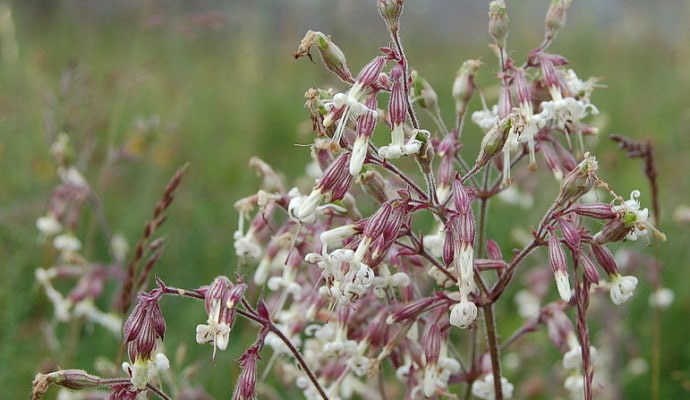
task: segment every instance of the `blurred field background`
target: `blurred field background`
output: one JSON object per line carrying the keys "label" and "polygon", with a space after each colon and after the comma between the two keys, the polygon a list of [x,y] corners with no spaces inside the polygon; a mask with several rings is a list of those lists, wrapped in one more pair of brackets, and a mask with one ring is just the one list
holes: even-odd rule
{"label": "blurred field background", "polygon": [[[206,283],[219,274],[233,275],[237,268],[231,239],[237,223],[233,201],[255,191],[259,181],[247,167],[248,158],[256,154],[291,177],[300,175],[309,152],[295,143],[309,143],[308,115],[303,106],[303,91],[312,86],[343,88],[319,65],[290,57],[308,28],[329,33],[347,54],[354,74],[389,40],[370,0],[334,1],[77,1],[0,1],[0,172],[0,388],[4,398],[27,398],[34,373],[57,363],[62,367],[92,369],[94,354],[114,355],[118,342],[100,328],[83,327],[79,342],[70,343],[55,354],[48,351],[41,332],[41,321],[52,316],[52,307],[34,281],[34,270],[53,259],[47,247],[37,242],[36,218],[44,214],[46,203],[56,179],[47,137],[60,130],[69,133],[78,148],[90,148],[85,174],[102,199],[109,223],[134,245],[167,180],[178,166],[188,161],[191,165],[163,230],[167,238],[166,252],[155,271],[170,283],[192,288]],[[606,124],[596,150],[603,174],[622,195],[638,188],[643,191],[643,204],[650,204],[640,163],[626,159],[606,137],[612,133],[652,139],[656,149],[663,217],[660,225],[670,239],[645,250],[640,242],[633,246],[661,258],[664,268],[663,285],[675,290],[674,306],[660,314],[657,325],[646,300],[652,289],[643,275],[635,297],[626,305],[621,340],[636,339],[633,352],[650,362],[656,348],[661,360],[660,400],[690,397],[690,346],[685,325],[690,319],[689,225],[673,221],[674,209],[690,202],[690,43],[690,3],[682,0],[653,3],[616,1],[575,1],[566,26],[550,51],[565,54],[580,77],[601,76],[606,87],[592,96]],[[453,115],[450,88],[457,68],[465,59],[481,57],[486,63],[479,73],[480,85],[492,82],[495,63],[486,45],[486,1],[408,1],[401,30],[411,64],[434,85],[447,116]],[[508,2],[511,20],[509,47],[517,61],[540,42],[547,0],[528,3]],[[210,347],[194,344],[194,326],[206,319],[201,305],[172,299],[162,302],[169,318],[166,341],[170,347],[187,342],[192,359],[210,357]],[[220,355],[215,367],[203,366],[200,378],[216,398],[228,397],[237,374],[233,361],[244,348],[231,342],[229,352]],[[615,382],[623,387],[622,399],[651,399],[650,372],[638,376],[628,371],[624,359]],[[86,223],[81,236],[92,260],[105,259],[106,253],[93,223]],[[111,148],[125,146],[133,156],[106,174],[102,171]],[[654,345],[653,331],[661,331],[660,347]],[[468,126],[469,135],[477,139],[480,130]],[[254,329],[240,323],[239,331]],[[513,380],[519,393],[521,380]]]}

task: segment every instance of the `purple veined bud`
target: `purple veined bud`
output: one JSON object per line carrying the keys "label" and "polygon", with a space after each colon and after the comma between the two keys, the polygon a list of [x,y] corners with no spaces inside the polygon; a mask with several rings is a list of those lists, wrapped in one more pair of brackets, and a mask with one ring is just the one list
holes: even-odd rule
{"label": "purple veined bud", "polygon": [[380,204],[387,202],[392,196],[389,184],[378,171],[373,170],[369,170],[359,176],[359,180],[365,192],[375,199]]}
{"label": "purple veined bud", "polygon": [[568,277],[566,256],[559,239],[551,230],[549,233],[548,247],[549,255],[549,263],[553,271],[559,294],[562,299],[567,302],[573,296]]}
{"label": "purple veined bud", "polygon": [[436,175],[437,179],[437,195],[440,204],[444,204],[451,192],[451,186],[453,182],[455,173],[455,156],[457,152],[458,143],[457,140],[453,134],[447,134],[439,144],[437,149],[440,160]]}
{"label": "purple veined bud", "polygon": [[547,305],[542,313],[542,318],[546,325],[549,338],[555,344],[557,348],[567,351],[568,347],[568,338],[574,334],[574,328],[572,323],[561,307],[556,303],[552,303]]}
{"label": "purple veined bud", "polygon": [[332,41],[330,37],[320,32],[309,30],[305,35],[300,44],[297,51],[294,55],[294,59],[306,56],[312,59],[310,52],[315,47],[321,56],[324,66],[338,76],[342,80],[346,82],[352,82],[352,75],[347,65],[347,61],[345,56],[341,49]]}
{"label": "purple veined bud", "polygon": [[[44,374],[40,373],[35,376],[33,383],[34,389],[34,393],[38,393],[43,394],[50,384],[55,384],[74,390],[79,390],[97,387],[103,384],[103,379],[97,376],[90,374],[83,370],[75,369],[68,369],[66,370],[60,370]],[[31,398],[38,398],[41,396],[35,396]]]}
{"label": "purple veined bud", "polygon": [[404,0],[377,0],[377,7],[379,14],[383,19],[389,31],[393,33],[397,32],[399,28],[399,22],[403,9]]}
{"label": "purple veined bud", "polygon": [[429,321],[427,324],[427,328],[422,343],[426,360],[424,367],[424,377],[423,390],[426,397],[432,397],[436,390],[438,375],[437,367],[443,336],[441,330],[441,324],[438,322]]}
{"label": "purple veined bud", "polygon": [[350,188],[352,181],[352,175],[350,175],[348,166],[350,162],[350,152],[342,154],[328,166],[310,194],[308,198],[304,201],[296,212],[296,216],[300,221],[313,214],[322,200],[334,201],[341,200]]}
{"label": "purple veined bud", "polygon": [[617,217],[608,221],[593,237],[593,242],[599,245],[621,241],[627,237],[631,229],[617,215]]}
{"label": "purple veined bud", "polygon": [[456,176],[453,186],[453,199],[456,210],[461,214],[472,213],[470,201],[470,197],[459,176]]}
{"label": "purple veined bud", "polygon": [[582,238],[578,229],[569,221],[563,218],[558,218],[557,221],[565,242],[568,247],[573,253],[577,253],[580,251]]}
{"label": "purple veined bud", "polygon": [[541,67],[543,78],[551,96],[554,101],[562,100],[563,96],[562,88],[567,87],[556,69],[554,62],[554,56],[543,52],[539,52],[538,56]]}
{"label": "purple veined bud", "polygon": [[434,115],[438,115],[440,111],[438,104],[438,98],[437,94],[429,82],[419,75],[418,71],[412,70],[410,74],[412,83],[410,87],[410,95],[409,97],[418,103],[420,107],[429,111]]}
{"label": "purple veined bud", "polygon": [[606,272],[610,276],[619,275],[619,270],[617,264],[613,255],[609,249],[604,246],[592,243],[591,246],[592,252],[597,262]]}
{"label": "purple veined bud", "polygon": [[548,145],[541,145],[540,149],[545,161],[546,165],[550,169],[554,176],[557,181],[562,181],[564,175],[562,167],[558,156],[554,150]]}
{"label": "purple veined bud", "polygon": [[496,241],[492,240],[494,239],[489,239],[486,244],[487,253],[490,259],[495,260],[503,260],[503,256],[500,248]]}
{"label": "purple veined bud", "polygon": [[452,95],[455,101],[456,114],[463,116],[467,109],[467,105],[472,97],[475,88],[475,84],[474,80],[476,72],[482,63],[478,60],[471,59],[464,62],[457,72],[452,88]]}
{"label": "purple veined bud", "polygon": [[[400,126],[405,122],[407,113],[406,102],[406,94],[402,80],[403,68],[400,64],[396,64],[391,71],[391,78],[393,81],[393,85],[391,89],[389,104],[389,114],[393,130]],[[399,140],[399,145],[404,142],[404,137]],[[398,142],[392,139],[392,142],[397,144]]]}
{"label": "purple veined bud", "polygon": [[525,72],[523,68],[517,68],[513,76],[515,84],[515,88],[517,101],[520,106],[524,109],[532,109],[532,97],[531,92],[526,80],[525,76]]}
{"label": "purple veined bud", "polygon": [[507,13],[505,4],[503,0],[494,0],[489,5],[489,10],[488,14],[489,18],[489,33],[495,41],[497,46],[501,48],[505,48],[506,40],[509,30],[509,19]]}
{"label": "purple veined bud", "polygon": [[580,251],[577,255],[580,264],[583,268],[584,273],[584,277],[590,282],[594,284],[599,284],[599,274],[596,266],[590,257],[584,251]]}
{"label": "purple veined bud", "polygon": [[379,56],[370,61],[366,66],[362,68],[355,81],[355,83],[362,87],[368,87],[375,83],[379,77],[387,61],[386,57]]}
{"label": "purple veined bud", "polygon": [[[360,173],[366,157],[368,150],[369,141],[374,131],[378,117],[377,113],[370,112],[372,113],[366,113],[358,118],[357,122],[356,133],[357,135],[355,141],[352,146],[352,154],[350,160],[349,171],[352,176],[356,176]],[[371,110],[377,110],[377,104],[376,93],[372,93],[365,101],[365,107]]]}
{"label": "purple veined bud", "polygon": [[444,236],[444,243],[442,251],[442,255],[444,263],[448,266],[452,263],[455,257],[455,242],[458,236],[453,235],[452,231],[448,224],[446,224],[444,230],[445,228],[446,233]]}
{"label": "purple veined bud", "polygon": [[566,171],[570,171],[574,169],[578,165],[577,161],[570,151],[563,146],[560,142],[556,140],[552,140],[551,144],[558,155],[558,159],[563,166]]}
{"label": "purple veined bud", "polygon": [[598,165],[596,158],[585,152],[584,158],[577,167],[570,171],[564,178],[560,186],[560,193],[555,203],[561,206],[575,201],[588,192],[593,188],[598,179],[597,175]]}
{"label": "purple veined bud", "polygon": [[615,218],[617,214],[616,214],[612,205],[604,203],[591,203],[587,204],[574,204],[571,208],[577,215],[589,217],[597,219],[606,220]]}
{"label": "purple veined bud", "polygon": [[256,398],[257,363],[257,360],[261,358],[256,347],[252,346],[239,358],[239,366],[241,370],[232,396],[232,400],[248,400]]}
{"label": "purple veined bud", "polygon": [[158,300],[162,294],[160,290],[155,289],[150,293],[140,292],[137,297],[137,303],[129,316],[125,322],[123,328],[124,343],[128,348],[128,354],[132,362],[138,358],[149,360],[154,349],[157,339],[163,339],[165,332],[166,324],[158,304]]}
{"label": "purple veined bud", "polygon": [[499,92],[498,107],[498,116],[500,120],[505,119],[503,118],[508,118],[512,111],[513,107],[510,90],[507,86],[502,86]]}
{"label": "purple veined bud", "polygon": [[552,0],[546,15],[545,22],[545,41],[548,42],[554,39],[558,32],[564,25],[566,21],[567,10],[570,6],[571,0]]}
{"label": "purple veined bud", "polygon": [[475,163],[473,170],[478,170],[484,166],[503,150],[510,131],[511,125],[510,118],[504,118],[497,124],[492,127],[483,137],[480,146],[480,151]]}
{"label": "purple veined bud", "polygon": [[424,312],[435,303],[439,301],[438,297],[434,296],[435,297],[427,297],[407,304],[394,313],[387,317],[386,322],[389,325],[400,321],[409,320],[415,320]]}

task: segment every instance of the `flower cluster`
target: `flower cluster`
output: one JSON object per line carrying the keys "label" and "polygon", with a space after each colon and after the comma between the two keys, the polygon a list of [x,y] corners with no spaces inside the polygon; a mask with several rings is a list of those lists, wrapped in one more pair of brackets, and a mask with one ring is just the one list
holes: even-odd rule
{"label": "flower cluster", "polygon": [[[254,267],[250,281],[261,288],[261,300],[252,307],[244,278],[219,276],[209,285],[190,290],[171,288],[158,279],[156,288],[139,294],[123,330],[130,361],[122,366],[129,379],[110,390],[136,394],[153,388],[170,363],[161,352],[166,325],[157,302],[166,294],[202,300],[207,322],[196,325],[196,343],[213,345],[213,354],[228,347],[237,315],[261,327],[256,340],[238,360],[241,370],[232,398],[244,399],[256,396],[257,363],[266,344],[274,353],[268,368],[278,368],[282,379],[300,389],[307,399],[383,398],[374,376],[386,379],[386,370],[395,372],[397,383],[410,399],[452,397],[461,391],[483,399],[509,399],[517,389],[501,366],[501,351],[543,324],[555,346],[564,354],[562,365],[569,375],[564,384],[570,395],[591,399],[595,353],[586,319],[589,303],[598,300],[600,288],[607,288],[615,305],[630,299],[638,283],[637,277],[622,274],[609,244],[652,234],[663,239],[635,192],[625,201],[600,177],[598,161],[588,147],[588,137],[599,133],[586,120],[600,111],[590,100],[597,79],[580,80],[563,56],[549,52],[549,46],[564,23],[569,1],[553,0],[546,17],[544,41],[519,62],[508,49],[508,14],[503,0],[491,1],[488,25],[498,63],[498,99],[490,107],[474,78],[482,63],[472,59],[460,66],[452,86],[456,114],[453,128],[446,126],[436,92],[420,73],[410,68],[399,35],[404,0],[377,0],[377,8],[390,34],[390,41],[353,77],[345,55],[327,34],[308,30],[295,55],[296,59],[317,50],[326,68],[343,81],[342,91],[311,88],[305,95],[315,137],[311,149],[313,185],[292,187],[264,161],[255,158],[249,163],[263,179],[260,191],[234,203],[240,216],[233,239],[237,257]],[[512,222],[510,216],[497,216],[501,223],[489,226],[490,200],[511,190],[553,195],[539,222],[535,220],[524,244],[505,257],[497,240]],[[502,344],[494,308],[523,269],[536,276],[516,297],[525,325]],[[467,115],[483,135],[479,149],[468,148],[463,137]],[[38,221],[44,235],[59,233],[61,220],[55,212]],[[429,112],[434,125],[423,129],[416,111]],[[86,185],[67,170],[65,179],[88,192]],[[78,252],[78,246],[65,238],[59,241],[66,252]],[[483,108],[470,114],[470,104],[477,94]],[[418,169],[412,172],[401,158],[413,161]],[[597,198],[610,195],[613,200],[607,204]],[[540,262],[531,262],[530,255],[541,254]],[[546,179],[538,170],[549,169]],[[566,312],[573,307],[574,321]],[[480,332],[486,343],[476,340]]]}

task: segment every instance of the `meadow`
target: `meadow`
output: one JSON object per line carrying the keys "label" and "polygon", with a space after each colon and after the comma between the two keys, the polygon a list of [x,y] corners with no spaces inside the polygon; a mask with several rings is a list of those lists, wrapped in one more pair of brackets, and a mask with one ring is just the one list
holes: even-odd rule
{"label": "meadow", "polygon": [[[248,273],[250,267],[237,265],[232,238],[238,221],[233,202],[257,190],[259,178],[246,165],[255,154],[292,179],[302,174],[309,150],[297,145],[310,142],[309,114],[303,106],[305,90],[314,85],[339,84],[317,64],[291,58],[305,30],[317,28],[329,33],[347,51],[353,70],[364,64],[377,49],[368,38],[376,37],[378,46],[388,43],[384,29],[368,28],[352,33],[352,25],[333,15],[311,24],[297,6],[276,10],[274,3],[238,4],[212,11],[149,5],[110,10],[58,2],[48,10],[0,0],[12,13],[14,32],[1,29],[0,106],[0,269],[0,387],[7,398],[27,398],[34,373],[57,367],[91,369],[95,355],[117,355],[120,341],[97,326],[57,324],[56,336],[71,338],[59,347],[50,347],[45,330],[53,308],[34,279],[34,271],[55,257],[48,244],[39,242],[35,221],[43,214],[56,178],[49,146],[59,132],[68,133],[79,152],[77,162],[100,199],[108,224],[133,246],[170,176],[185,162],[190,164],[162,231],[166,238],[165,252],[154,271],[170,283],[206,284],[219,274]],[[619,310],[620,343],[609,344],[626,350],[617,362],[620,399],[678,399],[690,396],[690,350],[684,325],[690,316],[690,294],[684,289],[690,281],[689,219],[673,217],[678,208],[690,206],[690,138],[690,53],[688,28],[661,29],[644,11],[623,8],[612,27],[589,22],[587,10],[577,9],[554,45],[582,76],[600,76],[605,87],[597,90],[592,98],[602,112],[597,121],[602,132],[596,147],[602,174],[618,184],[619,193],[642,189],[644,203],[649,203],[641,162],[625,159],[607,135],[615,133],[654,143],[663,215],[658,224],[669,239],[648,248],[638,244],[637,250],[660,259],[663,270],[661,285],[672,289],[676,297],[670,308],[658,312],[647,305],[653,288],[649,278],[642,275],[635,297]],[[468,58],[491,59],[484,21],[452,32],[432,33],[434,40],[426,41],[424,22],[412,22],[417,13],[405,14],[411,30],[403,30],[409,59],[435,87],[447,115],[453,115],[449,88],[458,66]],[[162,307],[170,316],[166,342],[188,344],[186,359],[208,359],[208,348],[194,345],[193,326],[206,317],[198,304],[171,300]],[[242,351],[231,344],[212,366],[205,362],[196,375],[215,398],[228,396],[237,373],[234,361]],[[89,212],[79,227],[89,259],[107,259],[107,247],[98,231],[97,216]],[[541,28],[530,30],[527,13],[515,12],[510,40],[518,54],[540,40]],[[479,85],[492,80],[495,66],[487,61],[478,74]],[[648,362],[642,373],[629,366],[634,357]],[[114,149],[126,149],[126,157],[113,161]],[[468,145],[476,146],[480,138],[478,129]],[[361,11],[338,10],[356,19]],[[678,7],[690,18],[690,6]],[[514,379],[518,390],[527,383]],[[478,11],[475,19],[485,18],[485,11]],[[658,373],[658,386],[652,383]]]}

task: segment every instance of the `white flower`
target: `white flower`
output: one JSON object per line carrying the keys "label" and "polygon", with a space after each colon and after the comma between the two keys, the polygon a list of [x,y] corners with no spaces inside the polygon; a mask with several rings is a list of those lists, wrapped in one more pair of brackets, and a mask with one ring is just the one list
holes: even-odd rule
{"label": "white flower", "polygon": [[611,281],[610,296],[612,301],[617,305],[621,304],[626,301],[632,296],[635,289],[638,283],[638,279],[633,276],[622,276],[619,274],[611,276]]}
{"label": "white flower", "polygon": [[216,348],[221,350],[225,350],[229,342],[229,335],[231,328],[226,322],[220,322],[221,307],[225,306],[220,303],[220,301],[215,300],[207,321],[207,325],[201,324],[197,325],[196,330],[196,342],[200,344],[212,342],[214,347],[214,357]]}
{"label": "white flower", "polygon": [[554,272],[554,275],[556,282],[560,298],[565,301],[569,301],[572,296],[572,292],[569,281],[567,272],[563,270],[558,270]]}
{"label": "white flower", "polygon": [[538,318],[540,311],[540,302],[539,298],[529,291],[525,290],[520,290],[515,296],[515,302],[517,306],[518,314],[523,318],[527,319],[531,319]]}
{"label": "white flower", "polygon": [[565,380],[564,385],[565,389],[569,392],[570,398],[573,400],[577,400],[584,399],[584,379],[582,375],[576,374],[570,376]]}
{"label": "white flower", "polygon": [[55,237],[53,241],[53,245],[55,249],[64,252],[75,252],[81,249],[81,244],[79,240],[75,236],[70,233],[65,233]]}
{"label": "white flower", "polygon": [[599,113],[598,109],[593,105],[571,97],[567,97],[563,98],[559,93],[550,101],[546,101],[541,103],[542,112],[536,116],[539,120],[563,130],[567,127],[575,126],[589,114],[595,115]]}
{"label": "white flower", "polygon": [[[562,364],[564,369],[580,369],[582,362],[582,347],[573,333],[570,333],[568,337],[568,342],[570,350],[565,353],[563,357]],[[590,345],[590,358],[592,361],[596,360],[597,352],[596,348]]]}
{"label": "white flower", "polygon": [[262,251],[261,246],[255,234],[254,230],[250,227],[245,235],[239,230],[234,233],[233,237],[235,250],[238,257],[246,257],[257,261],[261,256]]}
{"label": "white flower", "polygon": [[316,219],[316,209],[325,196],[320,190],[313,190],[309,196],[296,196],[291,199],[288,206],[288,213],[293,220],[300,223],[313,223]]}
{"label": "white flower", "polygon": [[[489,400],[495,400],[494,379],[493,374],[489,373],[481,380],[476,381],[472,387],[472,394],[480,399]],[[514,387],[505,377],[501,377],[501,389],[504,399],[508,399],[512,398]]]}
{"label": "white flower", "polygon": [[406,273],[402,272],[398,272],[391,275],[390,271],[386,265],[380,265],[378,269],[379,275],[372,278],[371,285],[373,287],[373,291],[376,296],[380,298],[386,298],[386,292],[389,288],[402,287],[409,285],[410,279]]}
{"label": "white flower", "polygon": [[44,216],[37,219],[36,225],[41,234],[47,236],[51,236],[57,234],[62,230],[62,226],[53,213],[49,213]]}
{"label": "white flower", "polygon": [[[334,143],[339,143],[342,137],[346,125],[350,118],[355,118],[370,112],[375,118],[379,115],[376,110],[371,110],[364,104],[360,102],[365,93],[363,86],[359,83],[355,83],[347,93],[339,93],[335,94],[331,102],[326,102],[325,106],[329,111],[345,107],[342,115],[338,122],[336,130],[333,136]],[[329,127],[333,122],[334,113],[329,112],[323,122],[323,127]]]}
{"label": "white flower", "polygon": [[168,370],[170,365],[168,359],[162,352],[155,352],[153,359],[147,360],[140,358],[136,359],[133,364],[125,362],[121,365],[124,372],[131,376],[132,385],[137,389],[143,389],[150,383],[156,380],[161,372]]}
{"label": "white flower", "polygon": [[491,110],[485,109],[478,111],[473,112],[471,118],[472,121],[485,131],[487,131],[497,124],[499,120],[498,115],[498,106],[494,105]]}
{"label": "white flower", "polygon": [[666,309],[673,303],[674,297],[674,293],[671,289],[667,288],[660,288],[654,291],[650,296],[649,301],[650,306],[662,309]]}
{"label": "white flower", "polygon": [[630,230],[626,237],[629,240],[634,241],[638,239],[638,237],[647,236],[650,230],[659,235],[663,235],[654,228],[648,220],[649,216],[649,212],[647,208],[642,209],[638,199],[641,194],[639,190],[633,190],[630,195],[630,199],[625,201],[621,204],[613,207],[614,211],[621,215],[626,227],[630,227]]}
{"label": "white flower", "polygon": [[591,95],[598,80],[597,78],[591,77],[585,81],[580,80],[572,69],[568,69],[565,73],[565,81],[572,94],[579,97],[590,98]]}
{"label": "white flower", "polygon": [[451,309],[450,316],[449,320],[450,324],[456,326],[460,328],[469,328],[476,318],[478,311],[477,306],[472,302],[464,298],[461,302],[455,304]]}

